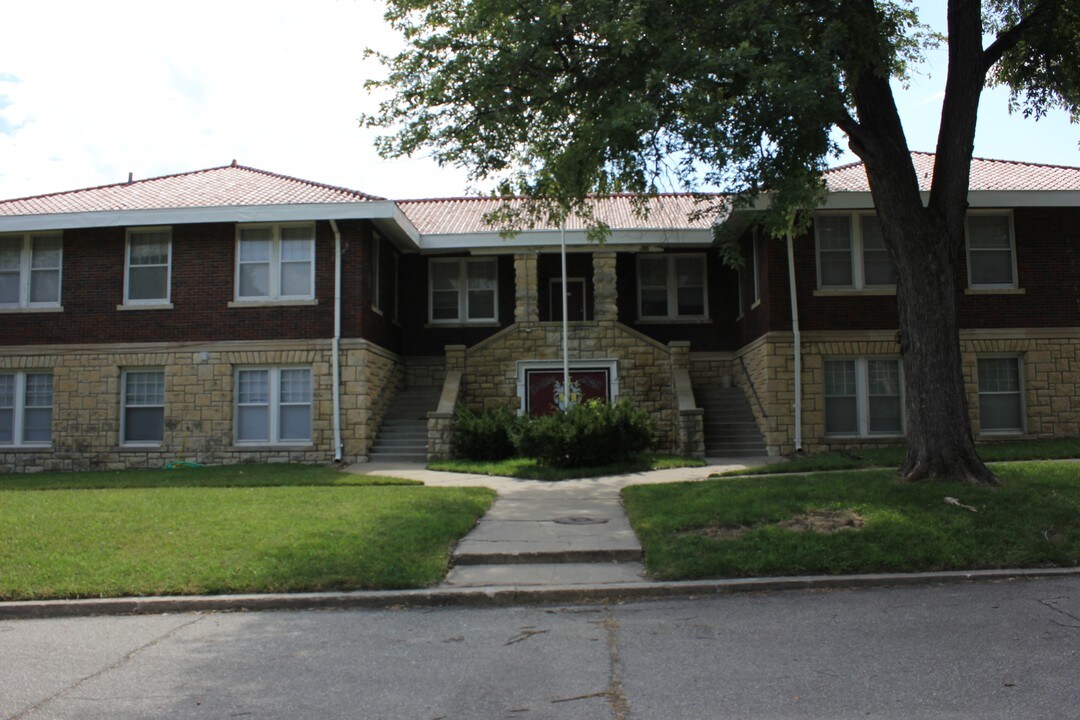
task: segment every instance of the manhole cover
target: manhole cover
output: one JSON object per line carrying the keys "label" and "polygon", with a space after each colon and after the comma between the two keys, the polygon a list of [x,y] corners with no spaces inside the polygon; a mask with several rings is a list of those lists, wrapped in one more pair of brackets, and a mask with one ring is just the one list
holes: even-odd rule
{"label": "manhole cover", "polygon": [[552,521],[559,524],[576,525],[580,525],[603,524],[609,522],[608,518],[601,517],[581,516],[569,516],[556,518]]}

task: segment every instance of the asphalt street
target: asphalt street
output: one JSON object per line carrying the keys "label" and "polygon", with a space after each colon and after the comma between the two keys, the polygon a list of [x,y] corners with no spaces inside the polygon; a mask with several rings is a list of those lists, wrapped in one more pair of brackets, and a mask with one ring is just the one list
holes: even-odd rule
{"label": "asphalt street", "polygon": [[503,607],[194,614],[0,621],[0,718],[222,718],[564,719],[815,718],[1076,718],[1080,714],[1080,580],[1075,578],[877,589],[780,592],[591,606]]}

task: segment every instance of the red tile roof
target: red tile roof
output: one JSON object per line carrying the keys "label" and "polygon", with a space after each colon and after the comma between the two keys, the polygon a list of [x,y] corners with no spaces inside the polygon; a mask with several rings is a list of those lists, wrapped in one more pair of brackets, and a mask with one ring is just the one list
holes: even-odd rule
{"label": "red tile roof", "polygon": [[[1080,168],[978,158],[972,158],[969,189],[973,191],[1080,191]],[[830,169],[824,175],[828,192],[870,192],[863,163],[859,162]],[[922,191],[929,191],[933,175],[934,153],[912,152],[912,159]]]}
{"label": "red tile roof", "polygon": [[7,216],[198,207],[245,206],[360,202],[382,199],[356,191],[308,181],[238,165],[232,165],[136,181],[4,201],[0,201],[0,216]]}
{"label": "red tile roof", "polygon": [[[630,230],[691,229],[708,229],[726,210],[721,205],[722,197],[717,195],[663,194],[648,199],[642,207],[632,195],[617,195],[591,198],[595,218],[607,224],[611,229]],[[395,201],[421,234],[465,234],[497,231],[498,227],[484,222],[484,216],[503,207],[503,198],[479,197]],[[589,223],[576,215],[567,219],[566,230],[580,230],[586,228]],[[557,224],[539,223],[526,230],[558,230]],[[520,208],[525,201],[520,198],[510,198],[511,208]]]}

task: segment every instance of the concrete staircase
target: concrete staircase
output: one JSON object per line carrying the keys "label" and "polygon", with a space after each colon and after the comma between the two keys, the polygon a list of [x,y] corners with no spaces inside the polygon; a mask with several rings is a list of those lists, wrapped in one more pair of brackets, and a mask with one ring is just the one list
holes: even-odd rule
{"label": "concrete staircase", "polygon": [[641,547],[621,506],[619,487],[595,480],[545,484],[527,482],[502,489],[492,507],[469,534],[458,543],[453,554],[453,566],[442,587],[529,586],[560,586],[641,583],[645,580]]}
{"label": "concrete staircase", "polygon": [[758,428],[750,405],[743,391],[737,387],[728,388],[710,386],[693,388],[697,406],[704,409],[703,429],[706,456],[719,458],[734,457],[765,456],[767,452],[763,437]]}
{"label": "concrete staircase", "polygon": [[393,399],[380,427],[369,455],[369,461],[384,463],[405,462],[426,463],[428,450],[427,413],[436,409],[441,391],[437,389],[402,390]]}

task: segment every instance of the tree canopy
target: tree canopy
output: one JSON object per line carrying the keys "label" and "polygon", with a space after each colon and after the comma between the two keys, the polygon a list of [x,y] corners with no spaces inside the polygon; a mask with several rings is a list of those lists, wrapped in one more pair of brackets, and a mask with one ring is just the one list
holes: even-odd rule
{"label": "tree canopy", "polygon": [[[439,162],[467,167],[475,180],[499,179],[501,191],[555,199],[561,207],[579,207],[585,194],[720,187],[747,202],[767,189],[771,208],[760,221],[774,236],[784,232],[797,211],[814,209],[822,191],[821,173],[838,150],[833,129],[841,129],[851,150],[864,161],[886,247],[897,270],[897,295],[907,396],[909,455],[901,471],[908,480],[929,477],[994,482],[974,450],[966,403],[955,308],[955,270],[964,235],[964,215],[980,93],[988,82],[1009,85],[1015,109],[1036,118],[1057,107],[1080,119],[1080,4],[1071,0],[948,0],[946,38],[931,32],[908,0],[390,0],[386,17],[406,37],[405,51],[382,59],[390,74],[371,86],[391,90],[390,98],[362,123],[390,131],[378,141],[380,152],[391,157],[427,151]],[[927,47],[947,43],[948,69],[929,202],[922,199],[890,82],[905,75]]]}

